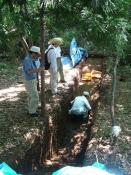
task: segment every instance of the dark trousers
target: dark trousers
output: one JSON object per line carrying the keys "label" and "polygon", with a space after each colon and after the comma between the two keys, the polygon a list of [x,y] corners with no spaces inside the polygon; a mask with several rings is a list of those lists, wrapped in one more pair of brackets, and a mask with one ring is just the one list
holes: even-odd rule
{"label": "dark trousers", "polygon": [[83,120],[87,120],[88,122],[89,117],[88,113],[87,115],[83,114],[79,115],[71,114],[70,116],[72,120],[80,121]]}

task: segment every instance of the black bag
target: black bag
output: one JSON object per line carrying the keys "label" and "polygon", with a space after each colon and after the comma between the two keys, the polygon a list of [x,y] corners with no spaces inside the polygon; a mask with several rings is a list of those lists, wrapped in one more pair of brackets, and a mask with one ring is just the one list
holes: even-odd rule
{"label": "black bag", "polygon": [[48,50],[45,54],[45,70],[48,70],[50,68],[50,64],[52,64],[48,62],[48,56],[47,56],[49,51],[54,48],[52,48],[48,49]]}

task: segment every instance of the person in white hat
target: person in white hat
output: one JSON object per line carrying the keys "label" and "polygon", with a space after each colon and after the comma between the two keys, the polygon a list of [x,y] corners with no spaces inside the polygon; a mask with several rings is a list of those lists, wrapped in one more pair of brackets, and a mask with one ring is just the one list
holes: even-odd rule
{"label": "person in white hat", "polygon": [[60,51],[61,52],[60,46],[63,42],[64,41],[60,38],[54,38],[50,40],[49,39],[48,45],[49,43],[49,46],[47,50],[45,50],[49,53],[47,54],[48,60],[48,62],[51,63],[50,66],[49,70],[50,74],[50,85],[49,89],[50,88],[53,95],[57,94],[58,92],[57,88],[58,80],[58,73],[57,58],[60,57],[61,57]]}
{"label": "person in white hat", "polygon": [[36,46],[32,46],[29,51],[29,53],[24,59],[22,65],[23,63],[23,73],[25,81],[24,82],[25,86],[28,96],[28,111],[30,115],[30,116],[35,117],[39,116],[39,114],[37,112],[38,105],[39,101],[39,97],[37,87],[37,73],[41,72],[44,69],[40,67],[40,63],[39,59],[40,55],[40,48]]}
{"label": "person in white hat", "polygon": [[83,96],[79,96],[75,97],[76,98],[72,101],[71,102],[71,107],[69,111],[69,115],[71,115],[71,118],[74,119],[79,120],[89,118],[90,110],[91,112],[91,107],[89,103],[88,98],[90,96],[89,93],[90,92],[84,91],[82,95]]}

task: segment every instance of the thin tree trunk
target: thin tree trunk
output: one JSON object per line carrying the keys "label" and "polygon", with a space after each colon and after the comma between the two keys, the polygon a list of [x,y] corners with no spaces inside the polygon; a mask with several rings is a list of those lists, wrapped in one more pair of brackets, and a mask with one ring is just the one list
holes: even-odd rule
{"label": "thin tree trunk", "polygon": [[[44,0],[41,0],[40,5],[40,9],[41,7],[40,12],[40,32],[41,38],[40,42],[41,58],[42,66],[44,66],[44,49],[45,51],[44,46]],[[45,115],[46,117],[45,104],[45,91],[44,93],[45,89],[45,78],[44,71],[42,71],[41,74],[41,114],[44,120]]]}
{"label": "thin tree trunk", "polygon": [[[116,83],[117,79],[116,81],[117,77],[116,79],[117,75],[117,67],[119,60],[119,58],[117,57],[115,58],[114,67],[113,73],[112,88],[112,93],[111,108],[111,118],[112,122],[111,120],[112,124],[112,127],[116,125],[115,114],[115,99],[116,87]],[[116,142],[116,138],[113,138],[112,143],[113,144]]]}
{"label": "thin tree trunk", "polygon": [[[43,162],[46,160],[49,150],[48,151],[49,145],[50,136],[49,127],[49,119],[46,113],[45,102],[45,75],[43,71],[41,74],[41,113],[43,121],[43,129],[41,137],[41,151],[40,160],[40,164],[43,165]],[[45,61],[44,58],[45,49],[44,46],[44,36],[45,30],[44,21],[45,23],[44,18],[44,14],[45,2],[46,1],[42,0],[40,2],[40,23],[41,39],[40,45],[41,51],[41,56],[42,66],[43,66]]]}

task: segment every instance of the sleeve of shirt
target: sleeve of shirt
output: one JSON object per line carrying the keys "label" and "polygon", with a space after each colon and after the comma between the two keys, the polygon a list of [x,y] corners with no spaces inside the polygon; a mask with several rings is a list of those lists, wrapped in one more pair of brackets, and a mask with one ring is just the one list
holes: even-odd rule
{"label": "sleeve of shirt", "polygon": [[57,58],[61,57],[61,48],[58,46],[58,47],[54,49],[56,49],[57,57]]}
{"label": "sleeve of shirt", "polygon": [[24,70],[27,74],[29,70],[32,69],[32,65],[30,61],[27,59],[25,59],[23,64]]}
{"label": "sleeve of shirt", "polygon": [[89,100],[85,100],[85,105],[87,109],[91,110],[91,107],[88,101]]}
{"label": "sleeve of shirt", "polygon": [[73,105],[73,104],[75,100],[75,99],[71,101],[70,104]]}
{"label": "sleeve of shirt", "polygon": [[48,53],[48,60],[51,64],[51,66],[54,72],[57,72],[57,62],[56,58],[57,56],[55,50],[56,49],[51,49]]}

